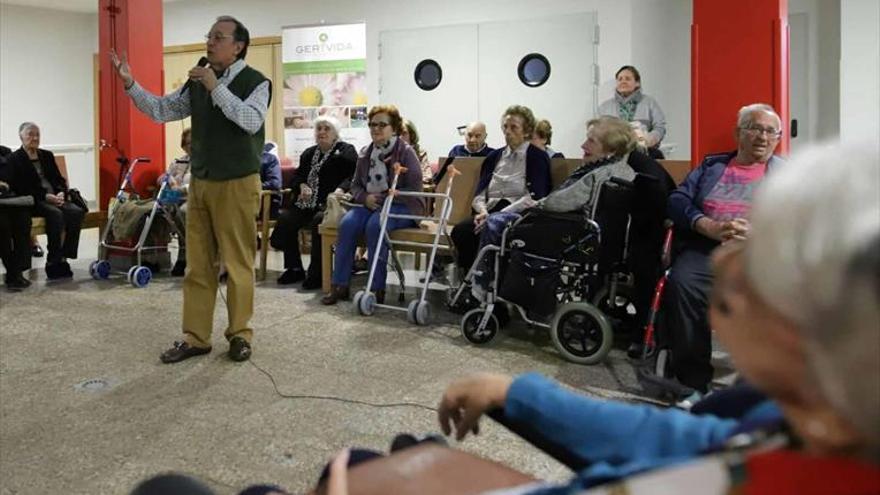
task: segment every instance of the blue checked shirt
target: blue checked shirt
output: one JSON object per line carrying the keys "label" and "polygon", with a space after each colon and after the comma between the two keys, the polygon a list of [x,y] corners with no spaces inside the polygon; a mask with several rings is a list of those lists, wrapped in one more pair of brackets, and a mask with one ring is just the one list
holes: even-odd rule
{"label": "blue checked shirt", "polygon": [[[257,86],[245,100],[240,99],[229,91],[227,86],[247,64],[239,58],[218,77],[218,83],[211,95],[214,105],[220,108],[225,116],[251,135],[255,134],[263,124],[268,109],[270,84],[267,80]],[[191,115],[189,94],[183,94],[183,86],[168,95],[160,97],[149,92],[136,82],[126,91],[138,109],[155,121],[159,123],[183,119]],[[201,84],[194,80],[192,84]]]}

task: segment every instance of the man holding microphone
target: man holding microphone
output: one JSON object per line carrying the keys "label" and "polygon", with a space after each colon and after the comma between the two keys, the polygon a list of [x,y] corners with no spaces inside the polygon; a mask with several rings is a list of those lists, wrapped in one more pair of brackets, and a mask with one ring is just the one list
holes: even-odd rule
{"label": "man holding microphone", "polygon": [[173,363],[210,352],[214,309],[218,287],[218,261],[221,254],[228,273],[228,326],[224,334],[229,342],[228,356],[236,362],[250,358],[253,331],[249,326],[254,304],[254,266],[256,230],[255,219],[259,209],[261,153],[265,136],[264,122],[271,95],[271,82],[244,62],[249,42],[249,31],[234,17],[220,16],[206,36],[207,68],[203,62],[189,71],[187,84],[168,95],[159,97],[146,91],[133,78],[124,53],[121,60],[111,51],[111,61],[136,107],[158,123],[192,117],[191,179],[188,196],[188,213],[186,221],[187,265],[183,287],[183,338],[159,356],[163,363]]}

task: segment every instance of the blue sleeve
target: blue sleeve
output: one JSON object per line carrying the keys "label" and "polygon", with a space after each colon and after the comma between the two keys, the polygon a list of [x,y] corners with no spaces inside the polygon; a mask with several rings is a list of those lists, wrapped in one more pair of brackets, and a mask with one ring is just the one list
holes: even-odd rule
{"label": "blue sleeve", "polygon": [[683,411],[595,399],[569,391],[537,373],[530,373],[516,377],[508,392],[504,412],[511,419],[530,423],[534,429],[543,433],[549,442],[562,446],[592,463],[606,463],[612,465],[649,461],[660,458],[694,455],[726,439],[739,422],[731,419],[724,420],[711,416],[695,416]]}
{"label": "blue sleeve", "polygon": [[704,164],[689,173],[679,187],[672,192],[669,197],[667,211],[669,218],[672,219],[676,226],[681,229],[692,230],[693,226],[700,217],[705,216],[703,212],[696,204],[696,198],[702,177],[706,170],[706,164]]}
{"label": "blue sleeve", "polygon": [[262,190],[280,190],[282,185],[282,178],[280,164],[278,158],[271,154],[264,154],[261,172]]}

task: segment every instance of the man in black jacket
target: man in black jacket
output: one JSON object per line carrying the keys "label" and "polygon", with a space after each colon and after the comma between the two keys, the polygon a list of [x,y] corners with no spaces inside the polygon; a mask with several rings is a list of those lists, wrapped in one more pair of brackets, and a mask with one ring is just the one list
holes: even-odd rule
{"label": "man in black jacket", "polygon": [[34,201],[32,216],[45,217],[48,246],[46,269],[47,277],[51,280],[73,277],[72,272],[66,258],[77,258],[81,225],[87,212],[68,200],[68,187],[66,179],[61,175],[52,152],[39,148],[40,140],[40,128],[32,122],[25,122],[18,128],[22,146],[8,157],[9,166],[13,167],[10,186],[19,194],[32,196]]}
{"label": "man in black jacket", "polygon": [[31,285],[30,281],[23,277],[22,273],[29,261],[29,235],[31,227],[31,220],[30,207],[25,202],[32,204],[31,198],[18,196],[10,185],[12,174],[12,167],[6,163],[11,150],[4,146],[0,146],[0,258],[6,270],[4,281],[8,291],[20,291]]}

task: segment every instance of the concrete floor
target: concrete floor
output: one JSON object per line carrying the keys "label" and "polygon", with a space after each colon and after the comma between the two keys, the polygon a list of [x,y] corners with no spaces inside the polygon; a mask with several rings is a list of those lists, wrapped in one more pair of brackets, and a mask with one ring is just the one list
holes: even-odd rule
{"label": "concrete floor", "polygon": [[[459,334],[457,315],[442,314],[426,329],[408,325],[404,313],[381,310],[372,317],[356,316],[349,302],[330,308],[319,305],[319,293],[279,287],[274,283],[281,265],[281,253],[271,253],[268,280],[257,284],[254,353],[251,362],[233,363],[225,355],[225,306],[219,297],[215,313],[214,353],[173,365],[162,365],[157,357],[179,334],[181,311],[181,279],[159,274],[146,289],[134,289],[118,275],[106,281],[92,281],[87,270],[96,253],[97,230],[84,231],[80,259],[73,263],[74,281],[47,283],[41,268],[29,272],[35,286],[21,293],[0,293],[0,494],[125,494],[142,478],[171,470],[189,473],[211,484],[219,493],[231,494],[252,483],[276,482],[297,494],[312,485],[326,460],[345,445],[385,450],[396,432],[438,432],[434,408],[446,383],[468,372],[491,371],[515,374],[535,369],[589,394],[633,400],[639,392],[631,365],[617,349],[602,366],[578,366],[561,360],[545,332],[518,327],[488,348],[471,347]],[[457,446],[545,479],[562,480],[570,475],[565,468],[488,420],[481,435]]]}

